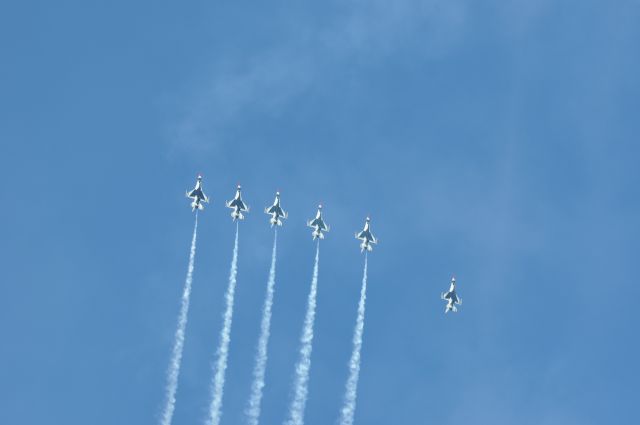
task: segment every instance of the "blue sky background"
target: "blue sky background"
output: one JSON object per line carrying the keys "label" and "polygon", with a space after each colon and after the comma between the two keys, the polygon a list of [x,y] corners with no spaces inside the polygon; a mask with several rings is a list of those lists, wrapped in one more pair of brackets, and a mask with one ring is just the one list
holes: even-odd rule
{"label": "blue sky background", "polygon": [[[355,0],[316,2],[145,2],[109,1],[5,2],[0,7],[0,290],[0,424],[157,424],[162,409],[166,373],[186,269],[193,217],[184,194],[200,171],[213,202],[201,216],[193,291],[174,424],[203,423],[208,405],[212,358],[218,339],[234,229],[223,201],[231,198],[238,180],[253,211],[241,226],[238,287],[222,423],[243,425],[273,234],[262,211],[279,188],[290,217],[280,233],[276,291],[262,423],[275,425],[285,420],[315,249],[305,223],[321,200],[332,231],[321,247],[318,308],[306,424],[336,423],[344,389],[363,262],[353,235],[368,213],[381,243],[370,258],[368,299],[356,424],[600,424],[637,422],[638,335],[635,302],[640,294],[636,280],[639,230],[640,1],[585,1]],[[439,295],[455,272],[464,304],[459,314],[445,316]]]}

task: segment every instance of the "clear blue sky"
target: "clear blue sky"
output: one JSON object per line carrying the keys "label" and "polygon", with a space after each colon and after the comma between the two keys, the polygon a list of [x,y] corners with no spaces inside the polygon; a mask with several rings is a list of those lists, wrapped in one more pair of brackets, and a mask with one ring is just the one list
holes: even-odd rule
{"label": "clear blue sky", "polygon": [[[192,187],[197,171],[205,175],[205,192],[214,199],[201,216],[192,301],[174,424],[199,424],[206,418],[213,357],[218,339],[234,229],[223,201],[231,198],[239,181],[253,210],[241,226],[238,287],[222,423],[243,424],[273,234],[262,211],[278,188],[290,218],[280,234],[277,279],[262,423],[275,425],[285,420],[315,249],[305,223],[321,200],[332,229],[321,248],[318,308],[306,424],[332,424],[337,418],[347,373],[363,260],[353,235],[368,213],[381,243],[370,258],[368,299],[356,424],[636,424],[639,367],[637,258],[639,250],[640,4],[637,0],[593,1],[350,0],[312,3],[213,1],[176,2],[84,1],[3,2],[0,8],[0,392],[0,424],[157,424],[163,404],[165,377],[186,269],[193,217],[183,191]],[[455,272],[464,303],[458,315],[445,315],[439,295]]]}

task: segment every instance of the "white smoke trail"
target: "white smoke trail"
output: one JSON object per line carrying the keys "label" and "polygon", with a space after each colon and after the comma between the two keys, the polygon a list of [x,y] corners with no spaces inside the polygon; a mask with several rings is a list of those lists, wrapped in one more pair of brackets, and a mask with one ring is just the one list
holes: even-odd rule
{"label": "white smoke trail", "polygon": [[187,275],[185,281],[175,337],[171,358],[167,374],[166,397],[166,402],[161,419],[161,425],[170,425],[175,408],[177,387],[183,351],[185,335],[193,277],[194,265],[196,249],[196,242],[198,219],[198,215],[196,211],[195,221],[190,251]]}
{"label": "white smoke trail", "polygon": [[310,292],[308,296],[308,301],[303,330],[300,340],[301,344],[298,363],[295,370],[294,395],[289,412],[289,418],[286,423],[288,425],[302,425],[304,420],[304,414],[308,392],[308,385],[311,363],[312,345],[314,334],[314,327],[316,304],[318,275],[319,261],[319,241],[318,241],[314,265]]}
{"label": "white smoke trail", "polygon": [[208,422],[209,425],[219,425],[222,414],[221,412],[227,362],[229,350],[231,327],[232,323],[234,299],[237,273],[238,245],[238,239],[239,227],[237,223],[233,253],[228,286],[225,297],[226,301],[226,308],[223,317],[223,325],[220,336],[219,346],[216,353],[217,358],[212,387],[212,398],[210,406],[210,414]]}
{"label": "white smoke trail", "polygon": [[360,368],[360,362],[364,324],[367,277],[367,256],[365,253],[365,259],[361,293],[358,309],[358,314],[353,339],[353,349],[351,358],[349,364],[349,376],[346,385],[343,408],[342,407],[339,424],[341,425],[352,425],[354,421],[354,417],[356,404],[357,390]]}
{"label": "white smoke trail", "polygon": [[261,409],[261,402],[263,394],[263,389],[265,385],[265,379],[266,365],[268,356],[267,351],[270,334],[270,327],[274,294],[276,266],[277,240],[277,228],[274,233],[274,240],[272,252],[272,256],[266,293],[263,308],[263,313],[261,323],[261,330],[257,347],[250,398],[245,413],[246,413],[249,425],[258,425]]}

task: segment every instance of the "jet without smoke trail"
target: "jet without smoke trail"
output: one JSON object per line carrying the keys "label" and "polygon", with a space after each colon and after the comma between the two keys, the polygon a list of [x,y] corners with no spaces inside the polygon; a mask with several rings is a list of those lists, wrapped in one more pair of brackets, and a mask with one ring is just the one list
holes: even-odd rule
{"label": "jet without smoke trail", "polygon": [[462,300],[457,294],[455,287],[456,283],[455,277],[452,277],[450,284],[450,289],[445,293],[441,293],[441,299],[448,301],[445,309],[445,313],[448,313],[449,311],[458,312],[456,305],[462,305]]}
{"label": "jet without smoke trail", "polygon": [[239,227],[236,223],[236,230],[232,261],[231,265],[228,288],[225,296],[226,302],[226,308],[223,317],[223,327],[220,334],[219,346],[216,353],[217,357],[212,387],[212,398],[209,411],[210,414],[208,422],[209,425],[219,425],[222,414],[222,403],[227,365],[232,321],[237,272],[238,246],[238,241]]}
{"label": "jet without smoke trail", "polygon": [[274,238],[271,262],[261,322],[260,333],[255,360],[251,390],[251,394],[246,411],[249,425],[258,425],[261,411],[261,403],[265,381],[266,365],[268,357],[268,343],[270,335],[270,330],[274,292],[275,288],[277,250],[277,227],[274,233]]}
{"label": "jet without smoke trail", "polygon": [[185,281],[181,303],[181,307],[178,318],[178,322],[170,363],[167,374],[166,398],[166,402],[161,421],[161,425],[170,425],[175,408],[177,387],[183,351],[185,335],[193,277],[196,248],[198,217],[196,212],[195,221],[190,251],[187,275]]}

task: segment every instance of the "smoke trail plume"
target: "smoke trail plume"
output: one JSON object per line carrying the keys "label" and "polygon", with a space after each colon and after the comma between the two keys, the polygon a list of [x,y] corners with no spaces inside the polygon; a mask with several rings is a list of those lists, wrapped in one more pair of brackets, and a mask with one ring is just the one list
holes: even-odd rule
{"label": "smoke trail plume", "polygon": [[289,415],[286,425],[302,425],[304,420],[304,413],[307,399],[309,375],[311,364],[312,345],[314,334],[314,327],[316,304],[318,274],[319,262],[319,241],[318,241],[314,265],[310,292],[308,296],[308,301],[303,330],[300,340],[301,344],[298,362],[295,369],[294,396],[290,406]]}
{"label": "smoke trail plume", "polygon": [[217,359],[215,366],[215,372],[212,387],[212,398],[210,406],[210,414],[208,422],[209,425],[219,425],[222,414],[221,410],[228,356],[232,321],[237,272],[238,246],[238,239],[239,227],[237,223],[233,254],[227,291],[225,296],[226,302],[226,308],[223,317],[223,327],[220,334],[219,346],[216,353]]}
{"label": "smoke trail plume", "polygon": [[196,213],[193,234],[191,244],[187,275],[185,281],[175,338],[170,362],[167,374],[166,397],[166,402],[161,419],[161,425],[171,425],[173,414],[175,409],[176,395],[184,343],[192,284],[196,249],[196,242],[198,219],[197,211]]}
{"label": "smoke trail plume", "polygon": [[261,408],[261,402],[263,394],[263,389],[265,385],[265,379],[266,365],[268,356],[267,351],[270,334],[270,327],[272,312],[275,282],[277,243],[277,228],[274,233],[274,240],[272,252],[272,256],[266,293],[263,308],[263,313],[261,323],[261,329],[257,349],[253,374],[253,379],[250,398],[245,413],[246,413],[249,425],[258,425]]}
{"label": "smoke trail plume", "polygon": [[349,376],[346,385],[343,408],[341,410],[339,425],[352,425],[354,421],[354,417],[356,404],[357,390],[360,368],[360,362],[364,324],[366,294],[367,278],[367,256],[365,253],[365,259],[361,293],[358,309],[358,314],[353,339],[353,349],[351,358],[349,364]]}

